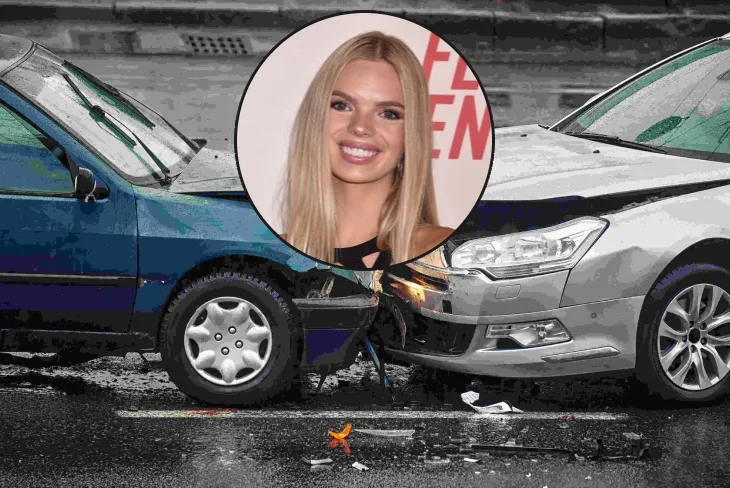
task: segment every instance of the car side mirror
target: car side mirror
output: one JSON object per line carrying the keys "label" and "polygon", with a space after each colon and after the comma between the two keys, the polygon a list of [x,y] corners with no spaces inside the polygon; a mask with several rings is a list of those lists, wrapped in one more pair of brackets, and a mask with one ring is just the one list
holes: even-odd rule
{"label": "car side mirror", "polygon": [[98,198],[105,198],[109,193],[107,188],[103,184],[99,185],[96,178],[91,170],[83,167],[79,167],[78,172],[74,180],[74,187],[76,196],[84,199],[84,202],[88,202],[93,199],[94,203]]}

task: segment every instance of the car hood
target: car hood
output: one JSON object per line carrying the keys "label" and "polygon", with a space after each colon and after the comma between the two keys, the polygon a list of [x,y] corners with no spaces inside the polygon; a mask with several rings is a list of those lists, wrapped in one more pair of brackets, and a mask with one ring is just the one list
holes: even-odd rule
{"label": "car hood", "polygon": [[730,179],[730,164],[673,156],[614,146],[553,132],[535,125],[496,129],[494,160],[486,189],[481,200],[499,200],[518,201],[547,199],[571,196],[590,197]]}
{"label": "car hood", "polygon": [[168,190],[175,193],[199,194],[232,193],[240,193],[244,191],[241,181],[236,161],[234,154],[226,151],[214,150],[203,147],[192,159],[187,166],[175,180]]}

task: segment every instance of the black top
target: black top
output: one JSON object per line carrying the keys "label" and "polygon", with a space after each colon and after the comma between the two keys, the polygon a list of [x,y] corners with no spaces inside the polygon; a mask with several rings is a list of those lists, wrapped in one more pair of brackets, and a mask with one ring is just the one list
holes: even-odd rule
{"label": "black top", "polygon": [[[373,268],[382,269],[390,265],[392,259],[390,250],[381,251],[376,245],[377,237],[375,237],[370,240],[354,246],[343,248],[335,248],[335,261],[350,269],[372,269]],[[361,258],[379,252],[379,254],[376,260],[370,268],[365,265]]]}

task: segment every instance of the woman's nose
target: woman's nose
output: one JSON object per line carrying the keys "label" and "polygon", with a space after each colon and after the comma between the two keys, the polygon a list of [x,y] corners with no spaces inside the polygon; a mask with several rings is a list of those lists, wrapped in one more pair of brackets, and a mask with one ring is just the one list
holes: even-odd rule
{"label": "woman's nose", "polygon": [[366,136],[373,135],[374,130],[371,118],[367,114],[361,113],[355,113],[352,117],[348,128],[349,132],[354,135],[359,136]]}

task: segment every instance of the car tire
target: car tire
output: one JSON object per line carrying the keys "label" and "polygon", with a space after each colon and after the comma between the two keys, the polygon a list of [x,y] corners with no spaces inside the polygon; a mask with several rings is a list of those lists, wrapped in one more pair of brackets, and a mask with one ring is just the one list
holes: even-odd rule
{"label": "car tire", "polygon": [[[680,266],[666,273],[648,294],[642,311],[637,338],[636,363],[636,377],[646,388],[646,394],[674,402],[691,403],[708,403],[722,398],[730,392],[730,376],[727,372],[727,364],[730,360],[730,347],[715,348],[714,338],[720,332],[730,333],[730,325],[711,328],[711,318],[730,310],[730,271],[711,264],[699,263]],[[692,296],[698,296],[696,312],[692,312]],[[719,299],[714,308],[712,304],[716,295]]]}
{"label": "car tire", "polygon": [[183,393],[206,404],[232,406],[253,406],[268,401],[285,390],[290,384],[298,370],[301,344],[301,332],[291,299],[266,280],[239,272],[226,271],[213,273],[189,284],[171,301],[163,319],[160,334],[160,349],[163,361],[170,378]]}

